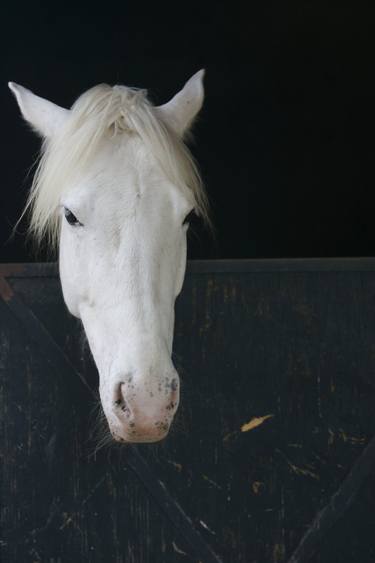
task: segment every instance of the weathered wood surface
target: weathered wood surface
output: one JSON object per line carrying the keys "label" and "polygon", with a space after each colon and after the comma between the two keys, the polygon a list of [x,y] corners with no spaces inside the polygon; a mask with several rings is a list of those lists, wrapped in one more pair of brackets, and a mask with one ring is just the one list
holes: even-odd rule
{"label": "weathered wood surface", "polygon": [[[176,309],[175,362],[182,376],[182,399],[178,417],[170,437],[159,445],[137,447],[149,471],[181,506],[204,542],[226,563],[287,562],[319,512],[339,489],[375,432],[374,398],[375,356],[375,260],[233,262],[229,264],[192,264]],[[58,370],[6,303],[0,300],[0,384],[2,480],[2,558],[3,562],[94,563],[168,563],[201,560],[189,541],[157,495],[150,494],[150,477],[141,475],[131,448],[114,446],[96,451],[95,398],[74,372]],[[97,385],[97,376],[78,322],[65,311],[54,266],[29,266],[18,272],[13,266],[7,278],[17,297],[30,308],[93,390]],[[319,539],[318,550],[310,560],[319,563],[375,561],[374,478],[366,476],[350,506]]]}

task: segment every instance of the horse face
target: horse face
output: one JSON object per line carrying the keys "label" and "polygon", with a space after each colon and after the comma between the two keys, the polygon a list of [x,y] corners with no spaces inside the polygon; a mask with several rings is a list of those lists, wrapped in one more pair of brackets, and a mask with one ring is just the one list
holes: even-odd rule
{"label": "horse face", "polygon": [[149,104],[143,101],[137,110],[138,92],[124,87],[99,86],[83,95],[77,109],[65,110],[15,84],[10,84],[25,118],[45,139],[45,149],[31,198],[33,230],[42,235],[51,226],[58,227],[60,276],[65,301],[71,313],[81,319],[99,372],[101,401],[112,435],[116,440],[130,442],[153,442],[162,439],[167,433],[179,402],[179,378],[171,359],[174,322],[174,302],[181,289],[186,265],[186,218],[197,204],[196,193],[190,189],[182,189],[177,179],[180,165],[182,176],[192,163],[186,156],[181,139],[199,110],[203,100],[202,71],[190,79],[182,90],[167,104],[151,110]]}
{"label": "horse face", "polygon": [[[71,313],[82,320],[91,350],[99,371],[101,402],[113,436],[119,440],[138,442],[150,442],[162,439],[167,433],[179,402],[179,378],[171,360],[174,320],[174,302],[181,289],[186,265],[186,234],[188,226],[184,220],[192,208],[192,202],[183,197],[177,188],[168,181],[137,140],[128,141],[121,150],[115,152],[108,147],[89,175],[67,193],[61,202],[60,275],[65,301]],[[137,161],[137,167],[128,167],[126,163]]]}

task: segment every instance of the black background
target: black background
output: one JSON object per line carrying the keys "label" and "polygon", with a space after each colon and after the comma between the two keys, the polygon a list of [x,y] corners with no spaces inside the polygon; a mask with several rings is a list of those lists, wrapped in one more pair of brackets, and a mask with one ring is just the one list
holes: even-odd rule
{"label": "black background", "polygon": [[9,240],[12,228],[22,209],[30,181],[26,174],[37,154],[39,143],[20,118],[17,106],[6,86],[8,80],[16,81],[61,105],[69,107],[83,91],[100,82],[119,83],[147,88],[154,103],[163,103],[176,92],[196,70],[206,68],[206,102],[195,130],[195,142],[192,149],[199,162],[211,201],[217,235],[215,241],[198,226],[190,242],[190,258],[224,258],[375,255],[375,225],[372,206],[374,142],[371,114],[374,101],[374,25],[370,11],[359,3],[311,2],[302,1],[280,2],[173,4],[124,2],[120,3],[78,4],[73,8],[55,3],[15,5],[3,8],[1,46],[3,61],[0,89],[2,113],[2,184],[0,192],[0,261],[29,261],[40,258],[25,241],[23,222],[15,239]]}

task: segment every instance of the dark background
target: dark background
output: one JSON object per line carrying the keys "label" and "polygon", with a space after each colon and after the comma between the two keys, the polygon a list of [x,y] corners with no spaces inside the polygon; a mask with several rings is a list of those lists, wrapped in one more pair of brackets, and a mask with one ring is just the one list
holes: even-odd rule
{"label": "dark background", "polygon": [[172,5],[125,1],[121,3],[79,4],[72,9],[56,3],[14,5],[3,8],[1,41],[2,65],[0,90],[2,113],[2,184],[0,192],[0,261],[29,261],[42,258],[25,242],[23,222],[14,240],[7,240],[22,209],[30,181],[26,175],[38,151],[39,142],[21,120],[17,106],[6,86],[8,80],[16,81],[61,105],[70,106],[83,91],[100,82],[146,87],[154,103],[163,103],[176,92],[193,73],[202,67],[206,68],[206,102],[195,130],[194,153],[199,162],[211,201],[217,234],[215,241],[198,226],[190,242],[190,258],[224,258],[375,255],[375,225],[372,206],[374,145],[371,115],[374,102],[374,24],[370,12],[358,3],[291,1],[224,3],[202,2],[196,5],[176,2]]}

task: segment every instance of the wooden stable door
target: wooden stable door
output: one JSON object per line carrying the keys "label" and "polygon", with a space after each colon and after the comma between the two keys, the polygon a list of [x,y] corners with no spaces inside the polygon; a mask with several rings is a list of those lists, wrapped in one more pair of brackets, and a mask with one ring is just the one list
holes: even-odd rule
{"label": "wooden stable door", "polygon": [[343,562],[369,563],[375,560],[374,485],[375,429],[375,260],[323,260],[192,262],[176,310],[174,361],[181,377],[181,404],[172,431],[165,441],[156,445],[99,447],[97,375],[80,323],[68,314],[64,306],[55,264],[1,266],[0,332],[1,518],[2,562],[7,563],[188,563]]}

